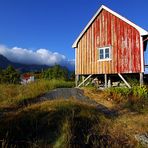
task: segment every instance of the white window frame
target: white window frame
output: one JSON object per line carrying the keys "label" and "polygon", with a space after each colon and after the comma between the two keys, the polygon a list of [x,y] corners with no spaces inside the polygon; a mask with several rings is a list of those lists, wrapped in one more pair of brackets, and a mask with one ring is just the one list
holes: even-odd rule
{"label": "white window frame", "polygon": [[[106,47],[102,47],[98,48],[98,61],[107,61],[111,60],[111,46],[104,46]],[[109,58],[105,58],[105,49],[109,48],[107,49],[109,49]],[[100,57],[100,50],[103,50],[103,58],[101,60]]]}

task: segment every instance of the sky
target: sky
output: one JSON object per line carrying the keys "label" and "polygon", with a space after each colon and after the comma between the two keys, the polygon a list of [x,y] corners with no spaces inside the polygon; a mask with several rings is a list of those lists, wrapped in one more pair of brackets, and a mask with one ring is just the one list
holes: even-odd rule
{"label": "sky", "polygon": [[99,8],[102,4],[105,5],[114,11],[125,17],[136,24],[145,29],[148,30],[148,14],[147,10],[148,6],[148,0],[0,0],[0,53],[7,57],[10,61],[31,64],[44,64],[51,65],[62,62],[67,61],[74,64],[74,49],[71,47],[73,43],[83,29]]}

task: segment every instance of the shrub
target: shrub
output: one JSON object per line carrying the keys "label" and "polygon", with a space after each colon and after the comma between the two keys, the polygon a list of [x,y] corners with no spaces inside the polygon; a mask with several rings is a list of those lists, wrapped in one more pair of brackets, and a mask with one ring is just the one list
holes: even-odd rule
{"label": "shrub", "polygon": [[108,96],[112,98],[112,100],[116,102],[116,103],[120,103],[125,104],[124,106],[129,109],[133,111],[135,111],[141,113],[147,111],[148,109],[147,110],[148,104],[148,91],[146,86],[141,86],[135,85],[137,86],[133,86],[131,89],[127,88],[119,88],[121,87],[111,88],[106,90],[107,98]]}
{"label": "shrub", "polygon": [[117,103],[123,102],[123,101],[127,100],[128,97],[131,92],[132,91],[128,88],[124,87],[114,87],[116,88],[113,87],[106,90],[106,92],[107,96],[111,97],[113,101],[115,101]]}
{"label": "shrub", "polygon": [[128,101],[125,106],[129,108],[130,110],[135,111],[141,113],[143,113],[147,111],[148,109],[147,110],[148,104],[148,91],[146,87],[147,86],[136,86],[132,87],[132,94],[129,96]]}
{"label": "shrub", "polygon": [[148,95],[148,91],[146,87],[147,86],[133,86],[132,89],[132,93],[134,97],[138,97],[138,99],[146,98]]}

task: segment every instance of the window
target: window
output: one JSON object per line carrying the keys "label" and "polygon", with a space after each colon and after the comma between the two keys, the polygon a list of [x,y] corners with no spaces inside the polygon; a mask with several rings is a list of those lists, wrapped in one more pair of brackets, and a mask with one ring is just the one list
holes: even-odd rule
{"label": "window", "polygon": [[104,48],[99,48],[99,60],[111,60],[111,48],[109,47],[102,47]]}

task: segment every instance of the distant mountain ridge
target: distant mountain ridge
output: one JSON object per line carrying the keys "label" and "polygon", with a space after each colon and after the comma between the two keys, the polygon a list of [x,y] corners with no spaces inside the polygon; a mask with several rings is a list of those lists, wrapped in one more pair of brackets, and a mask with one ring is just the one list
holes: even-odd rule
{"label": "distant mountain ridge", "polygon": [[0,67],[4,69],[8,67],[10,65],[12,65],[14,68],[19,70],[23,72],[30,71],[36,71],[48,68],[50,66],[44,65],[31,65],[16,63],[12,62],[9,60],[4,56],[0,54]]}
{"label": "distant mountain ridge", "polygon": [[[33,72],[38,71],[40,71],[44,69],[46,69],[52,66],[42,65],[32,64],[28,65],[30,64],[23,64],[12,62],[9,60],[4,56],[0,54],[0,67],[4,69],[8,67],[10,65],[11,65],[16,69],[17,69],[22,72],[35,71]],[[67,67],[69,71],[73,71],[74,70],[74,66],[71,65],[67,62],[66,62],[60,66]]]}

